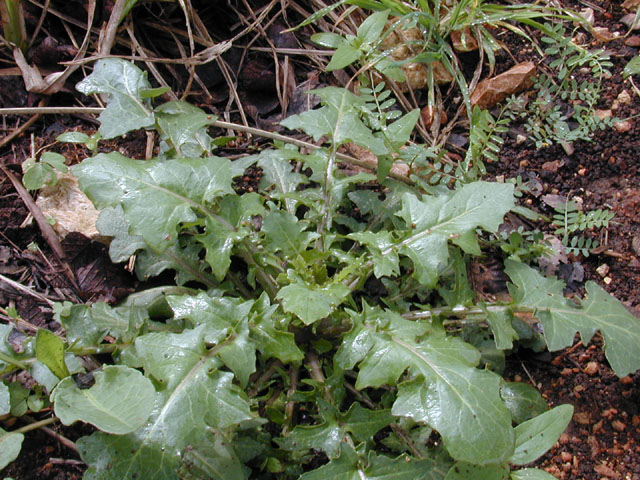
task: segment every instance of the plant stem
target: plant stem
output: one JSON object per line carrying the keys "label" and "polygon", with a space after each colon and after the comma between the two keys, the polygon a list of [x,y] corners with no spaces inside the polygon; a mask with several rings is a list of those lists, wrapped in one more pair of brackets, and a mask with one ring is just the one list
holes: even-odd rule
{"label": "plant stem", "polygon": [[442,315],[447,316],[465,317],[471,315],[484,315],[489,312],[498,312],[511,311],[515,313],[532,313],[536,310],[530,307],[517,305],[499,305],[486,305],[484,308],[475,306],[473,307],[466,307],[460,306],[452,307],[436,308],[429,310],[408,312],[402,315],[405,318],[410,320],[427,319]]}
{"label": "plant stem", "polygon": [[[224,129],[229,129],[250,134],[269,139],[279,141],[315,151],[324,147],[283,135],[234,123],[216,120],[211,122],[211,126]],[[105,109],[96,107],[20,107],[18,108],[0,108],[0,115],[55,114],[100,114]],[[359,159],[336,151],[335,159],[375,171],[378,166],[369,161]],[[393,169],[388,173],[390,177],[413,186],[413,182],[407,175]]]}
{"label": "plant stem", "polygon": [[[75,443],[62,435],[49,428],[45,426],[49,423],[54,423],[59,420],[57,417],[53,417],[37,422],[31,417],[25,414],[22,418],[26,419],[28,421],[33,422],[30,426],[38,425],[40,429],[57,440],[65,446],[70,449],[77,453],[78,451]],[[44,422],[49,422],[47,423],[42,423]]]}
{"label": "plant stem", "polygon": [[[38,421],[34,421],[20,428],[12,431],[11,433],[26,433],[57,422],[59,418],[54,416],[43,420]],[[31,421],[33,420],[26,416],[21,417],[25,418]]]}
{"label": "plant stem", "polygon": [[241,243],[245,250],[240,252],[240,255],[247,264],[249,266],[254,266],[256,273],[256,278],[260,284],[266,291],[272,301],[275,300],[278,290],[277,282],[268,274],[264,268],[257,263],[253,256],[256,253],[252,246],[246,240]]}
{"label": "plant stem", "polygon": [[[336,154],[336,145],[333,143],[329,154],[323,191],[322,219],[318,227],[318,233],[322,236],[325,230],[329,230],[332,225],[332,213],[333,209],[332,207],[333,201],[332,201],[333,171],[335,166]],[[324,250],[325,246],[321,236],[322,246],[321,250]]]}
{"label": "plant stem", "polygon": [[325,382],[325,377],[322,370],[318,356],[314,352],[310,352],[307,354],[308,366],[310,370],[310,374],[313,379],[319,383],[323,384],[324,396],[325,400],[331,403],[335,403],[335,402],[328,387]]}
{"label": "plant stem", "polygon": [[130,344],[119,344],[116,343],[112,344],[106,344],[93,347],[84,347],[76,349],[72,347],[68,350],[78,356],[96,355],[99,354],[112,353],[121,348],[125,348],[130,346]]}
{"label": "plant stem", "polygon": [[[285,406],[285,425],[283,429],[283,436],[294,426],[294,418],[295,401],[289,399]],[[287,392],[287,398],[293,396],[296,392],[297,385],[299,373],[298,367],[295,365],[290,365],[289,376],[289,388]]]}
{"label": "plant stem", "polygon": [[28,370],[28,365],[5,354],[1,352],[0,353],[0,361],[10,364],[20,369],[24,370]]}

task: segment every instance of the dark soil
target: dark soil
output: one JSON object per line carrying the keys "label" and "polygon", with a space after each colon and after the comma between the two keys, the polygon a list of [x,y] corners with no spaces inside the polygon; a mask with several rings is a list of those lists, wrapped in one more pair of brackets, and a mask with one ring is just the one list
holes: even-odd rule
{"label": "dark soil", "polygon": [[[570,256],[558,273],[568,272],[579,295],[584,281],[594,280],[626,305],[633,314],[640,316],[640,121],[640,97],[628,81],[623,81],[620,72],[629,59],[638,54],[637,44],[627,38],[600,45],[612,55],[613,77],[605,79],[600,108],[629,121],[630,128],[624,132],[612,129],[596,132],[591,142],[576,142],[570,155],[560,145],[537,149],[531,143],[518,143],[515,135],[507,135],[499,162],[488,164],[489,175],[538,181],[542,190],[522,196],[523,204],[550,216],[554,211],[541,200],[546,193],[581,199],[585,209],[610,208],[616,215],[606,230],[585,233],[598,238],[603,246],[589,256]],[[599,480],[603,479],[640,480],[640,374],[618,379],[608,366],[601,349],[601,340],[597,337],[586,347],[579,342],[564,351],[536,353],[520,351],[508,358],[506,378],[533,384],[552,406],[570,402],[575,408],[574,418],[556,446],[535,464],[560,479]],[[0,172],[0,273],[55,300],[96,301],[117,301],[137,286],[123,266],[111,266],[103,246],[74,235],[64,242],[69,265],[77,280],[74,286],[64,274],[64,266],[54,258],[36,223],[28,220],[29,211],[8,178]],[[0,473],[0,478],[11,477],[17,480],[81,478],[84,468],[75,451],[62,445],[59,434],[73,441],[86,433],[86,427],[50,426],[50,433],[40,430],[27,433],[19,459]],[[253,53],[239,73],[241,96],[246,102],[248,114],[261,129],[278,120],[278,103],[272,85],[276,76],[267,72],[274,67],[271,53]],[[36,149],[51,143],[60,132],[71,129],[94,132],[96,121],[83,117],[52,116],[40,119],[22,135],[0,149],[0,163],[19,176],[19,166],[31,153],[31,135]],[[0,282],[0,307],[15,306],[21,317],[36,326],[59,328],[42,310],[43,303]],[[215,112],[224,112],[229,95],[216,68],[199,70],[208,92],[196,90],[191,100]],[[0,75],[0,107],[35,106],[41,97],[26,92],[21,77]],[[624,13],[618,1],[594,0],[595,25],[625,34],[627,28],[618,21]],[[501,71],[532,56],[531,46],[517,37],[502,38],[511,48],[511,55],[498,56],[497,70]],[[105,146],[138,158],[144,157],[146,137],[142,132]],[[318,74],[311,63],[297,59],[295,72],[299,84],[306,81],[315,86]],[[59,147],[72,163],[80,160],[89,153],[82,147]],[[241,137],[219,155],[246,154],[248,142]],[[71,81],[67,91],[51,97],[51,104],[74,104]],[[5,136],[28,118],[9,117],[3,120]],[[65,43],[64,30],[52,24],[48,30]],[[250,189],[253,176],[249,171],[244,184],[237,187]],[[258,96],[251,88],[259,76],[262,82]],[[216,26],[236,24],[235,16],[226,22],[215,21]],[[0,426],[13,429],[23,425],[5,421]],[[580,10],[586,3],[561,2]],[[233,54],[227,59],[230,65],[241,65]],[[214,11],[210,14],[232,16],[231,11]],[[585,272],[581,278],[571,277],[574,271]],[[214,33],[229,36],[227,30]],[[618,101],[628,95],[628,103]]]}

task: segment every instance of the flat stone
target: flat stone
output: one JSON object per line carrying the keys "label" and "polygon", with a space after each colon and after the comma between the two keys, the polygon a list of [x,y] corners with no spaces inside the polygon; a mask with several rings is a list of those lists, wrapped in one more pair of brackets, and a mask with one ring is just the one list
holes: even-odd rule
{"label": "flat stone", "polygon": [[510,95],[520,92],[532,86],[534,77],[536,73],[536,65],[532,62],[524,62],[515,66],[503,73],[492,78],[481,81],[471,95],[471,104],[484,109],[490,108],[506,98]]}
{"label": "flat stone", "polygon": [[632,121],[630,120],[623,120],[625,121],[614,122],[613,124],[613,128],[619,133],[625,133],[631,130],[633,125]]}
{"label": "flat stone", "polygon": [[640,19],[639,17],[636,21],[636,16],[634,13],[632,13],[625,15],[619,21],[624,24],[633,30],[639,30],[640,28]]}
{"label": "flat stone", "polygon": [[635,35],[628,37],[624,42],[625,45],[629,47],[633,47],[637,48],[640,47],[640,36],[636,35]]}

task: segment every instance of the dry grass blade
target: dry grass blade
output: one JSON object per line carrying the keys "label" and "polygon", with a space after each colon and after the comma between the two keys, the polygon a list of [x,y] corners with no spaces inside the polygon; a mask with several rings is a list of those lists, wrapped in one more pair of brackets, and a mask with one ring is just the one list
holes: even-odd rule
{"label": "dry grass blade", "polygon": [[[287,143],[312,150],[323,148],[308,142],[272,132],[235,123],[222,121],[211,121],[211,126],[232,131],[238,131],[257,136]],[[36,113],[41,114],[71,114],[75,113],[88,114],[100,114],[104,109],[93,107],[44,107],[42,108],[0,108],[0,115],[11,115],[32,114]],[[337,159],[357,166],[375,171],[377,168],[377,161],[370,159],[360,159],[347,155],[341,153],[337,153]],[[408,184],[413,184],[413,182],[409,177],[409,167],[403,164],[395,164],[390,173],[390,177]]]}
{"label": "dry grass blade", "polygon": [[100,56],[108,55],[110,52],[114,44],[118,27],[122,19],[122,15],[126,6],[127,0],[116,0],[108,22],[105,27],[101,30],[98,45],[98,52]]}
{"label": "dry grass blade", "polygon": [[[39,69],[29,65],[20,49],[14,48],[13,54],[16,64],[21,71],[27,91],[41,94],[50,95],[59,91],[62,89],[67,79],[80,66],[73,63],[67,66],[63,72],[57,72],[49,75],[43,79]],[[82,44],[78,50],[75,59],[81,58],[85,54],[89,43],[91,32],[91,27],[94,17],[96,4],[95,0],[89,0],[88,15],[85,36]],[[48,8],[48,4],[42,6],[44,12]]]}
{"label": "dry grass blade", "polygon": [[[35,291],[30,288],[25,286],[18,282],[12,280],[0,274],[0,280],[16,290],[24,293],[52,306],[54,302],[45,296]],[[29,327],[32,328],[33,326]]]}
{"label": "dry grass blade", "polygon": [[[6,136],[0,140],[0,148],[8,144],[23,133],[39,119],[41,114],[36,112],[31,118],[22,125]],[[48,97],[44,97],[39,103],[39,108],[45,107],[48,101]]]}

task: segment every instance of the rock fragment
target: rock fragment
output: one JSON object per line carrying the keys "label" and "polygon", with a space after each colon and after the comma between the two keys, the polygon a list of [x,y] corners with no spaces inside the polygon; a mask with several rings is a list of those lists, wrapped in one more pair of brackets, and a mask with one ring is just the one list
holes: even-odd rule
{"label": "rock fragment", "polygon": [[633,30],[640,30],[640,18],[636,19],[636,15],[633,13],[629,13],[631,14],[624,15],[620,20],[620,22],[624,24],[628,27]]}
{"label": "rock fragment", "polygon": [[535,75],[536,69],[534,62],[524,62],[515,66],[503,73],[492,78],[481,81],[471,95],[471,103],[481,108],[486,109],[495,105],[509,96],[531,87],[533,83],[532,79]]}

